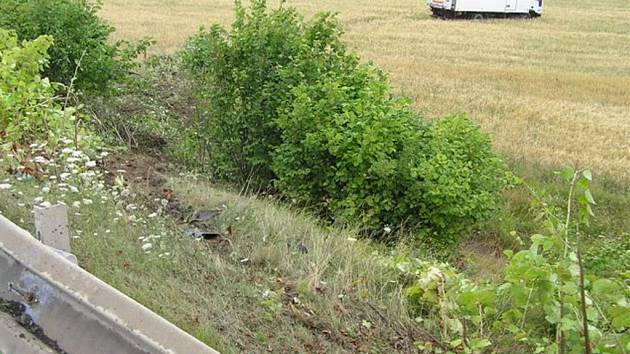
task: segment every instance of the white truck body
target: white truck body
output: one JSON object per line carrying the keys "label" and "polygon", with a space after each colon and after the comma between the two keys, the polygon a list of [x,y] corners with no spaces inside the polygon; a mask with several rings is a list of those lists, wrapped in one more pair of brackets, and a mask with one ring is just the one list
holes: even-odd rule
{"label": "white truck body", "polygon": [[427,0],[428,4],[436,15],[456,17],[476,14],[479,15],[486,15],[487,17],[496,16],[524,15],[537,16],[541,16],[543,9],[543,0]]}

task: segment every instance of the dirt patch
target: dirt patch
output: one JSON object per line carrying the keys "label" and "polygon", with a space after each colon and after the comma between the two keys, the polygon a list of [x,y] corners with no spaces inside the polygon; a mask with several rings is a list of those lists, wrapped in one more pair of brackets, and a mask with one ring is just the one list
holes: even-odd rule
{"label": "dirt patch", "polygon": [[14,318],[17,323],[34,336],[43,344],[47,346],[52,350],[60,354],[67,354],[58,344],[56,341],[48,337],[40,326],[36,324],[28,314],[26,314],[26,308],[22,303],[0,299],[0,311],[8,314]]}
{"label": "dirt patch", "polygon": [[[220,216],[223,211],[222,206],[204,210],[196,210],[187,203],[178,199],[173,190],[167,186],[169,172],[183,170],[183,168],[166,159],[155,156],[128,153],[109,156],[104,162],[107,183],[114,186],[123,180],[116,181],[119,176],[124,177],[124,183],[133,187],[137,198],[147,207],[153,207],[155,212],[159,206],[167,214],[189,226],[184,228],[184,234],[190,237],[230,245],[230,241],[216,227],[215,222]],[[231,234],[231,228],[228,228],[227,235]]]}
{"label": "dirt patch", "polygon": [[187,220],[191,216],[193,212],[192,208],[179,201],[175,196],[173,191],[166,187],[167,177],[168,171],[174,171],[181,170],[181,167],[164,158],[153,156],[130,153],[111,155],[103,161],[106,175],[105,180],[110,185],[118,185],[117,177],[122,176],[125,184],[133,185],[134,189],[139,192],[140,198],[146,200],[146,206],[155,205],[154,199],[167,200],[164,210],[172,216],[183,221]]}

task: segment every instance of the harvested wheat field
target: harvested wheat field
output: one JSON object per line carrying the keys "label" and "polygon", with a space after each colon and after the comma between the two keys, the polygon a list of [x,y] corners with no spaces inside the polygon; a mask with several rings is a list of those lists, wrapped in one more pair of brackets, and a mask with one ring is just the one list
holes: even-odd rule
{"label": "harvested wheat field", "polygon": [[[363,59],[373,61],[388,72],[394,85],[400,93],[413,99],[417,109],[430,119],[457,112],[466,112],[494,135],[496,147],[511,158],[555,166],[570,163],[591,168],[614,179],[625,180],[630,177],[630,22],[630,2],[617,2],[614,7],[583,0],[557,0],[548,2],[543,17],[533,20],[445,21],[431,18],[423,1],[377,1],[369,0],[337,1],[328,0],[302,1],[286,1],[301,10],[307,18],[321,11],[337,11],[346,29],[348,43],[361,54]],[[228,24],[232,20],[233,2],[229,0],[204,1],[198,0],[173,1],[107,0],[101,13],[117,28],[117,37],[136,39],[151,35],[157,40],[153,53],[173,53],[201,26],[209,26],[214,23]]]}

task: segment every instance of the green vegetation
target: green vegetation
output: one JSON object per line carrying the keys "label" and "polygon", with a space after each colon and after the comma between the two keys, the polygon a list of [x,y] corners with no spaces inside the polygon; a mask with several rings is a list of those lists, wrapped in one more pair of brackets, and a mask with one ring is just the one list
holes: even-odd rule
{"label": "green vegetation", "polygon": [[0,4],[0,28],[14,30],[20,40],[33,40],[42,35],[48,35],[54,38],[55,45],[51,47],[49,65],[43,70],[43,75],[53,81],[84,90],[103,90],[113,81],[122,78],[133,65],[132,60],[148,46],[149,42],[145,40],[136,46],[130,46],[123,42],[119,42],[113,45],[109,43],[109,38],[114,29],[103,21],[97,14],[101,3],[88,0],[3,0]]}
{"label": "green vegetation", "polygon": [[382,235],[384,230],[408,228],[430,234],[439,240],[455,241],[476,222],[486,219],[497,206],[499,193],[506,183],[503,163],[493,153],[489,137],[465,117],[451,117],[433,124],[422,121],[405,100],[392,98],[388,81],[383,73],[372,65],[360,63],[356,55],[349,53],[342,42],[340,25],[329,15],[322,15],[310,23],[305,23],[293,9],[280,8],[267,13],[266,1],[253,1],[251,12],[237,4],[235,23],[230,33],[215,25],[210,32],[202,32],[189,42],[184,57],[192,75],[199,75],[208,113],[201,116],[202,131],[196,144],[205,155],[211,156],[209,170],[222,177],[253,185],[253,189],[268,189],[272,184],[285,197],[300,205],[311,207],[341,224],[357,224],[369,234]]}
{"label": "green vegetation", "polygon": [[[55,88],[57,84],[50,82],[48,78],[41,78],[40,71],[44,68],[48,58],[47,51],[52,43],[52,38],[48,36],[39,37],[31,42],[26,42],[22,45],[18,45],[17,37],[7,31],[0,28],[0,139],[0,152],[6,153],[10,150],[14,152],[18,161],[23,162],[31,156],[29,145],[43,143],[49,151],[54,151],[59,142],[65,139],[71,139],[76,146],[90,141],[84,137],[81,115],[76,114],[76,108],[66,106],[55,95]],[[30,173],[37,173],[35,169]]]}
{"label": "green vegetation", "polygon": [[[133,77],[124,74],[107,84],[115,95],[86,94],[75,98],[54,96],[59,85],[45,78],[49,48],[56,39],[46,35],[21,43],[12,32],[0,31],[0,213],[32,231],[32,206],[60,201],[70,206],[73,247],[81,266],[222,352],[357,352],[506,353],[626,353],[630,351],[629,222],[627,215],[627,188],[605,182],[595,186],[591,170],[566,168],[554,176],[548,168],[512,160],[515,178],[493,151],[490,137],[463,114],[427,122],[411,109],[410,102],[393,96],[386,75],[372,64],[364,64],[343,44],[341,27],[332,15],[323,14],[306,23],[294,9],[267,10],[265,1],[255,0],[249,10],[237,2],[235,23],[229,31],[216,26],[191,38],[180,55],[146,60]],[[207,210],[213,217],[201,223],[192,223],[194,211]],[[82,7],[99,22],[88,2],[67,2]],[[84,89],[101,83],[86,75]],[[211,238],[195,237],[199,231],[209,231]],[[69,107],[78,98],[86,106]],[[137,150],[153,152],[154,156],[138,155]]]}
{"label": "green vegetation", "polygon": [[[410,280],[410,286],[405,290],[411,305],[422,323],[440,333],[442,340],[442,348],[467,352],[479,352],[494,344],[497,348],[507,345],[525,352],[564,353],[601,352],[624,353],[630,340],[626,331],[630,309],[628,301],[630,290],[620,279],[599,278],[590,273],[587,279],[582,257],[583,247],[581,228],[589,224],[595,203],[590,188],[592,177],[590,170],[576,171],[568,167],[562,174],[570,189],[565,214],[556,214],[555,210],[547,207],[542,209],[547,235],[532,235],[530,248],[515,253],[511,250],[505,251],[509,261],[505,269],[504,282],[500,284],[475,284],[446,264],[437,265],[417,259],[404,259],[393,264]],[[422,349],[435,350],[433,343],[426,343]]]}

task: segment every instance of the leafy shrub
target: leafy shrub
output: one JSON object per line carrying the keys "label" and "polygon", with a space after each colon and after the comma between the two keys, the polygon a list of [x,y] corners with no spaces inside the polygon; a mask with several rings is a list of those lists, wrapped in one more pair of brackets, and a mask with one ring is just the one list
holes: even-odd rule
{"label": "leafy shrub", "polygon": [[296,97],[292,107],[277,120],[282,132],[283,142],[274,155],[273,169],[277,176],[276,186],[288,197],[303,205],[314,205],[332,217],[346,222],[357,221],[369,230],[381,229],[385,224],[398,224],[409,210],[409,205],[402,205],[406,193],[402,179],[405,169],[400,158],[405,145],[415,136],[427,129],[405,103],[389,99],[387,95],[388,85],[379,73],[368,67],[362,67],[347,76],[326,77],[315,83],[305,83],[293,90]]}
{"label": "leafy shrub", "polygon": [[299,83],[341,68],[336,63],[344,59],[345,48],[339,41],[338,26],[330,16],[324,14],[311,23],[305,24],[295,10],[283,8],[266,14],[266,1],[254,0],[251,12],[247,12],[240,3],[236,1],[236,18],[230,33],[219,26],[213,26],[210,31],[202,31],[188,42],[183,55],[184,61],[193,76],[203,78],[203,97],[207,102],[199,126],[207,140],[201,141],[201,145],[206,146],[212,162],[210,167],[217,176],[241,182],[254,178],[258,185],[267,185],[274,176],[271,170],[272,152],[280,143],[282,134],[275,123],[279,113],[291,106],[292,100],[291,88]]}
{"label": "leafy shrub", "polygon": [[87,0],[4,0],[0,2],[0,28],[15,30],[20,40],[32,40],[42,35],[51,35],[55,41],[55,46],[50,49],[50,62],[43,75],[53,81],[69,86],[77,70],[77,76],[73,85],[80,89],[103,89],[113,80],[121,78],[133,64],[131,60],[138,52],[146,48],[146,42],[136,48],[122,49],[123,42],[112,45],[107,42],[114,29],[97,16],[101,3]]}
{"label": "leafy shrub", "polygon": [[337,221],[359,223],[367,233],[378,236],[384,229],[408,225],[429,231],[451,241],[478,220],[485,219],[497,205],[498,191],[505,185],[504,166],[492,151],[490,138],[465,117],[451,117],[434,124],[423,122],[405,100],[391,98],[388,78],[372,64],[361,64],[356,56],[348,51],[341,40],[342,31],[334,17],[324,14],[307,23],[292,9],[281,8],[267,13],[265,0],[255,0],[249,13],[237,2],[236,19],[230,32],[216,26],[209,31],[202,31],[189,41],[183,56],[189,71],[200,78],[206,114],[201,114],[198,146],[205,147],[212,170],[217,176],[268,188],[273,185],[282,194],[300,204],[311,207]]}
{"label": "leafy shrub", "polygon": [[47,51],[52,42],[52,38],[48,36],[43,36],[20,46],[14,34],[5,30],[0,29],[0,149],[10,148],[14,151],[18,151],[20,147],[35,143],[43,143],[53,150],[61,139],[72,139],[77,145],[81,135],[80,121],[75,109],[71,107],[62,107],[55,96],[54,85],[46,78],[42,79],[39,74],[47,61]]}
{"label": "leafy shrub", "polygon": [[417,342],[419,349],[430,352],[458,352],[471,353],[490,352],[488,347],[492,346],[492,352],[564,353],[626,353],[630,345],[630,305],[628,301],[630,289],[626,283],[628,274],[615,274],[613,278],[599,278],[593,274],[586,274],[581,255],[580,229],[586,225],[595,203],[590,191],[591,175],[589,170],[577,171],[570,169],[566,175],[571,185],[568,200],[577,199],[577,207],[568,202],[569,215],[556,214],[554,208],[544,207],[546,235],[532,235],[530,248],[518,252],[504,251],[509,260],[504,272],[504,284],[479,284],[467,278],[449,265],[402,256],[384,261],[401,273],[400,281],[407,286],[405,292],[410,310],[424,328],[434,333],[440,341]]}
{"label": "leafy shrub", "polygon": [[481,131],[480,126],[462,115],[456,115],[438,121],[432,125],[421,139],[416,139],[405,144],[404,164],[405,168],[404,204],[414,208],[408,215],[420,215],[423,225],[443,237],[457,235],[471,225],[488,218],[500,203],[499,192],[512,180],[504,164],[493,151],[491,139],[488,134]]}
{"label": "leafy shrub", "polygon": [[[555,332],[562,328],[566,353],[585,353],[582,327],[584,319],[580,312],[579,284],[575,254],[572,252],[573,261],[559,259],[558,255],[563,247],[551,246],[552,238],[538,235],[533,237],[532,247],[513,255],[505,272],[505,282],[500,285],[477,283],[447,264],[425,261],[414,258],[401,258],[389,262],[401,272],[402,280],[408,285],[405,291],[410,311],[422,327],[434,333],[439,342],[417,342],[418,349],[428,352],[437,352],[436,349],[463,353],[505,352],[509,349],[525,353],[556,353],[560,344]],[[591,346],[595,348],[594,353],[625,353],[630,342],[630,336],[626,333],[630,323],[627,319],[630,312],[630,306],[627,301],[630,290],[618,279],[597,278],[590,275],[591,280],[585,289],[588,303],[586,307]],[[563,301],[564,315],[560,317],[560,301]]]}
{"label": "leafy shrub", "polygon": [[357,221],[369,231],[378,232],[389,226],[395,227],[406,225],[425,230],[443,241],[456,241],[459,235],[475,223],[488,217],[499,203],[498,191],[506,184],[504,164],[493,154],[490,137],[481,131],[478,126],[463,116],[449,117],[431,125],[423,123],[411,110],[406,102],[393,100],[387,96],[387,82],[365,68],[354,73],[353,84],[325,79],[321,83],[301,86],[294,90],[296,97],[292,110],[277,121],[283,132],[283,143],[275,152],[274,171],[277,176],[276,186],[287,196],[302,204],[316,206],[330,216],[344,222]]}

